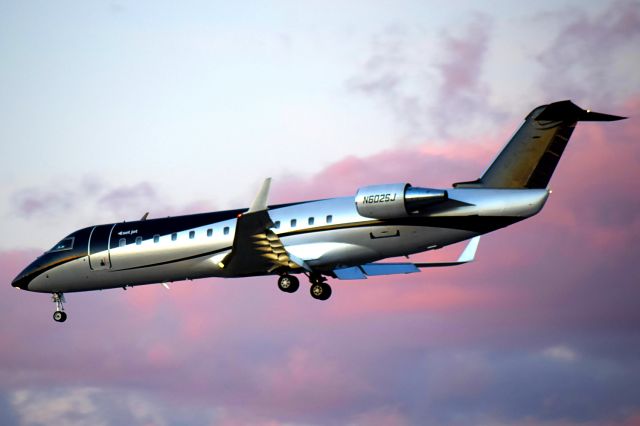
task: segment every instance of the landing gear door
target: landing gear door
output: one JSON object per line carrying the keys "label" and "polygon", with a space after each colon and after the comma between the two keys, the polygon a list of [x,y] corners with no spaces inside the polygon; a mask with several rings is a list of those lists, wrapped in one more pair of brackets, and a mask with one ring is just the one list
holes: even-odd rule
{"label": "landing gear door", "polygon": [[102,225],[94,227],[91,233],[89,241],[89,262],[91,270],[105,270],[111,268],[111,263],[109,249],[109,244],[111,233],[116,224],[111,225]]}

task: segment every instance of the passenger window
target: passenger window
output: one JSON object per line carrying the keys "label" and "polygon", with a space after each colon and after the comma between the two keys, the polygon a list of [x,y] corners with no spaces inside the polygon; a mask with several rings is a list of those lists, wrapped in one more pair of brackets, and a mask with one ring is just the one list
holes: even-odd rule
{"label": "passenger window", "polygon": [[195,235],[195,231],[190,231],[189,234],[189,239],[194,239]]}
{"label": "passenger window", "polygon": [[177,233],[172,233],[171,235],[171,239],[172,241],[176,241],[177,239]]}
{"label": "passenger window", "polygon": [[291,219],[291,227],[296,227],[297,223],[297,219]]}
{"label": "passenger window", "polygon": [[207,237],[211,237],[213,233],[213,231],[210,227],[208,230],[207,228]]}
{"label": "passenger window", "polygon": [[158,243],[160,238],[160,235],[156,234],[157,235],[154,235],[153,239],[154,243]]}
{"label": "passenger window", "polygon": [[314,223],[314,217],[309,217],[308,220],[308,225],[313,225]]}
{"label": "passenger window", "polygon": [[274,224],[274,228],[277,229],[281,228],[280,227],[280,221],[276,221]]}
{"label": "passenger window", "polygon": [[223,231],[224,235],[228,235],[229,233],[229,227],[224,227]]}
{"label": "passenger window", "polygon": [[141,245],[143,238],[141,236],[137,236],[139,237],[136,237],[135,241],[136,245]]}
{"label": "passenger window", "polygon": [[123,238],[119,239],[119,247],[124,247],[126,244],[126,238]]}
{"label": "passenger window", "polygon": [[331,224],[333,219],[333,216],[331,215],[327,215],[326,218],[326,222],[327,224]]}

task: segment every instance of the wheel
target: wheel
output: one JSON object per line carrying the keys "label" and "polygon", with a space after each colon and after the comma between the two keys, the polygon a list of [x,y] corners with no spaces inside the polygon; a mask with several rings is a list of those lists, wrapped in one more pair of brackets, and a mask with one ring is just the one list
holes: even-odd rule
{"label": "wheel", "polygon": [[327,300],[331,296],[332,292],[331,288],[328,284],[324,283],[314,283],[311,285],[310,292],[312,297],[318,300]]}
{"label": "wheel", "polygon": [[280,276],[278,280],[278,286],[281,291],[289,293],[293,293],[298,290],[299,286],[299,281],[296,277],[292,275],[285,274]]}
{"label": "wheel", "polygon": [[63,322],[66,320],[67,316],[65,312],[61,311],[55,311],[53,315],[53,319],[57,322]]}

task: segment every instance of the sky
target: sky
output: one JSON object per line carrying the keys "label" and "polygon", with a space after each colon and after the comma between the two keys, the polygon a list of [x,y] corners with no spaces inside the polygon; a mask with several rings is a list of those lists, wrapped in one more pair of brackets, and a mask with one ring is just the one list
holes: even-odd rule
{"label": "sky", "polygon": [[[46,1],[0,2],[0,218],[0,306],[5,318],[0,325],[0,424],[5,425],[326,425],[403,425],[630,426],[640,424],[640,274],[638,269],[640,225],[640,1],[495,1],[490,9],[478,2],[389,1],[257,2]],[[553,193],[543,211],[534,218],[483,237],[475,263],[402,276],[335,282],[329,302],[313,301],[304,285],[292,296],[278,291],[274,278],[209,279],[173,284],[170,290],[156,285],[67,295],[68,321],[61,326],[50,319],[54,308],[48,295],[14,291],[9,282],[34,258],[71,231],[94,224],[137,219],[147,211],[154,217],[248,206],[264,177],[273,177],[271,203],[355,194],[359,186],[402,181],[425,187],[449,187],[453,182],[476,179],[533,107],[564,98],[596,111],[631,117],[616,123],[579,123],[551,182]],[[463,247],[455,246],[412,260],[453,259]]]}

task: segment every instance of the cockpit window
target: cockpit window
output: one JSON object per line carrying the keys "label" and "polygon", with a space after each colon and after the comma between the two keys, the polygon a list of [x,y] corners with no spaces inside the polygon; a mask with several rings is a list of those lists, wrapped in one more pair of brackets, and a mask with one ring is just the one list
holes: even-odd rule
{"label": "cockpit window", "polygon": [[53,248],[48,251],[51,252],[55,252],[73,249],[74,237],[70,237],[62,240],[53,247]]}

